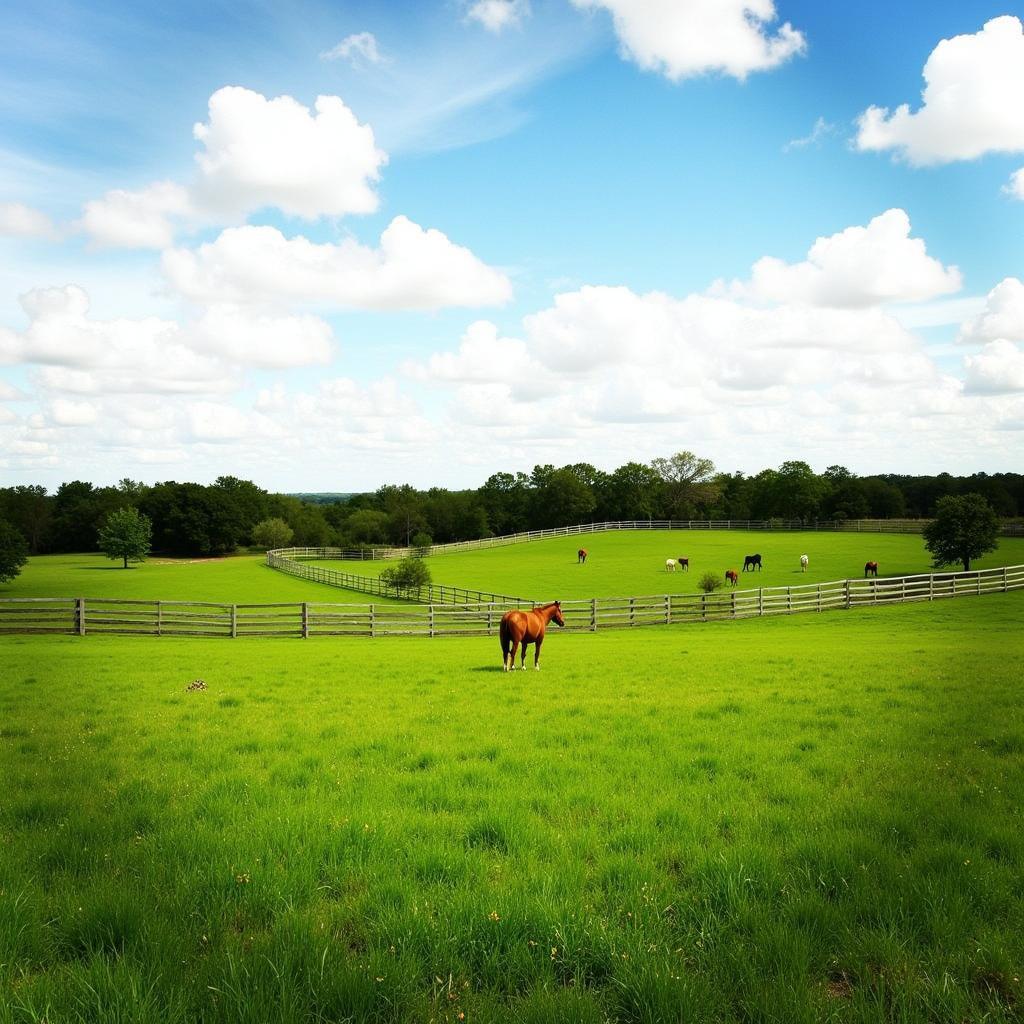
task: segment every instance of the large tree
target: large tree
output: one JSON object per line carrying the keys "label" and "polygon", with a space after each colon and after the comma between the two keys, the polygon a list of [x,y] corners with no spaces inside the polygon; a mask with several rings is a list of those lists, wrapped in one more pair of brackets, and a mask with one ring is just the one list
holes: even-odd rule
{"label": "large tree", "polygon": [[127,506],[110,513],[101,525],[99,532],[99,548],[111,559],[123,559],[123,568],[127,569],[130,561],[140,562],[145,560],[150,551],[152,536],[152,525],[148,517],[142,514],[134,506]]}
{"label": "large tree", "polygon": [[663,491],[666,510],[670,518],[688,519],[695,518],[701,513],[717,503],[721,492],[712,460],[700,457],[689,451],[681,451],[668,458],[655,458],[650,465],[663,481]]}
{"label": "large tree", "polygon": [[252,529],[252,539],[255,546],[269,550],[286,547],[293,540],[294,532],[283,518],[273,517],[259,521]]}
{"label": "large tree", "polygon": [[982,494],[971,493],[963,495],[951,495],[938,499],[935,510],[935,518],[922,531],[927,549],[933,555],[933,564],[936,568],[960,562],[965,572],[969,570],[971,561],[998,547],[999,519]]}
{"label": "large tree", "polygon": [[4,583],[14,579],[20,573],[21,567],[28,561],[28,546],[20,532],[4,520],[0,520],[0,583]]}

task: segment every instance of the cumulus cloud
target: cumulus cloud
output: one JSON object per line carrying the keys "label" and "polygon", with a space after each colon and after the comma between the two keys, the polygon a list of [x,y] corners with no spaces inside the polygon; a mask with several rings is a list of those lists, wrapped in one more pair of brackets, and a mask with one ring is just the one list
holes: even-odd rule
{"label": "cumulus cloud", "polygon": [[343,308],[382,309],[435,309],[452,306],[476,306],[502,304],[511,297],[511,285],[506,275],[482,263],[471,251],[450,241],[441,231],[421,227],[400,215],[382,233],[378,249],[366,247],[349,238],[337,244],[316,244],[301,236],[289,238],[271,226],[247,226],[225,230],[216,240],[194,249],[173,249],[163,255],[163,271],[170,284],[186,297],[205,302],[227,301],[232,303],[305,302]]}
{"label": "cumulus cloud", "polygon": [[77,226],[88,234],[97,245],[104,247],[142,248],[164,248],[171,245],[179,223],[193,213],[192,204],[187,190],[173,181],[154,182],[141,191],[110,190],[100,199],[87,202]]}
{"label": "cumulus cloud", "polygon": [[775,68],[806,49],[806,39],[786,21],[772,34],[770,27],[777,17],[773,0],[571,0],[580,9],[603,9],[610,12],[624,55],[645,70],[657,72],[674,81],[718,71],[743,81],[750,73]]}
{"label": "cumulus cloud", "polygon": [[88,294],[77,286],[36,290],[23,296],[20,303],[31,321],[23,333],[0,328],[0,363],[38,365],[36,381],[46,390],[79,395],[122,393],[200,393],[237,388],[240,369],[293,367],[328,362],[332,351],[330,326],[313,316],[272,316],[226,306],[212,307],[193,325],[155,318],[101,320],[90,317]]}
{"label": "cumulus cloud", "polygon": [[7,236],[23,238],[31,238],[54,239],[58,237],[58,232],[52,221],[47,215],[36,209],[19,202],[0,203],[0,236]]}
{"label": "cumulus cloud", "polygon": [[1024,282],[1014,277],[1008,277],[991,290],[986,297],[984,310],[961,325],[958,340],[967,343],[981,343],[1002,339],[1024,341]]}
{"label": "cumulus cloud", "polygon": [[966,382],[968,391],[986,394],[1024,392],[1024,351],[1011,341],[1000,339],[986,344],[977,354],[965,356]]}
{"label": "cumulus cloud", "polygon": [[209,100],[209,122],[196,124],[193,133],[204,149],[196,156],[200,176],[194,187],[196,201],[202,206],[227,216],[240,216],[266,206],[308,219],[376,211],[379,201],[374,187],[387,156],[375,144],[373,130],[360,122],[338,96],[318,96],[313,111],[291,97],[283,95],[269,100],[259,93],[233,85],[216,91]]}
{"label": "cumulus cloud", "polygon": [[764,257],[753,264],[751,281],[733,284],[733,293],[762,301],[802,303],[843,307],[863,307],[892,302],[922,301],[958,291],[962,285],[961,274],[955,266],[947,267],[927,254],[924,240],[910,237],[911,227],[908,215],[901,209],[891,209],[871,220],[867,226],[853,226],[831,236],[818,238],[809,250],[807,260],[792,265],[774,257]]}
{"label": "cumulus cloud", "polygon": [[931,165],[976,158],[991,152],[1016,152],[1024,149],[1024,27],[1019,18],[1007,15],[989,20],[979,33],[942,40],[931,53],[923,69],[925,83],[921,107],[913,113],[906,102],[892,111],[872,105],[860,115],[855,145],[862,151],[893,150],[913,165]]}
{"label": "cumulus cloud", "polygon": [[380,49],[376,38],[372,33],[364,31],[347,36],[333,47],[320,54],[320,59],[327,61],[344,60],[357,67],[363,64],[380,65],[389,62]]}
{"label": "cumulus cloud", "polygon": [[476,0],[469,7],[466,14],[467,20],[477,22],[490,32],[499,33],[505,29],[517,26],[530,14],[529,0]]}

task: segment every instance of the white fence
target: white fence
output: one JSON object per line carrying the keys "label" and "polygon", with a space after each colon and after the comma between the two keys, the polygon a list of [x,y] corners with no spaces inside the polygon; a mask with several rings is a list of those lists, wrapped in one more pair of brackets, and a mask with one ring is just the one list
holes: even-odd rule
{"label": "white fence", "polygon": [[[291,552],[294,558],[353,560],[388,560],[411,556],[423,557],[435,554],[492,548],[549,539],[620,530],[710,530],[890,533],[899,534],[919,534],[931,519],[877,519],[805,522],[801,520],[770,519],[766,520],[644,520],[591,523],[420,547],[346,548],[302,548],[280,549],[267,553],[285,555]],[[1000,536],[1024,537],[1024,523],[1007,519],[1000,525]]]}
{"label": "white fence", "polygon": [[[0,634],[123,634],[206,637],[425,636],[480,636],[496,634],[502,614],[513,601],[415,605],[363,605],[317,602],[254,604],[66,598],[0,598]],[[1024,565],[974,571],[846,580],[823,583],[716,592],[709,595],[655,595],[643,597],[600,598],[563,602],[562,611],[569,631],[589,631],[815,612],[1007,592],[1024,588]]]}

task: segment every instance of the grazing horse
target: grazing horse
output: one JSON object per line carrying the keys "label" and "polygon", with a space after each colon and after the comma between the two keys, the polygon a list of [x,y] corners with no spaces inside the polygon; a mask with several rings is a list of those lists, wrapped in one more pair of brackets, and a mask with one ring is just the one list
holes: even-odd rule
{"label": "grazing horse", "polygon": [[726,580],[734,587],[738,585],[738,572],[734,569],[730,569],[726,571],[725,576]]}
{"label": "grazing horse", "polygon": [[578,564],[584,564],[586,561],[588,553],[586,549],[580,548],[578,551]]}
{"label": "grazing horse", "polygon": [[869,574],[877,578],[878,572],[878,565],[877,561],[869,561],[865,563],[864,570],[865,579]]}
{"label": "grazing horse", "polygon": [[553,620],[558,626],[563,627],[565,623],[561,612],[560,601],[534,608],[530,611],[510,610],[503,615],[500,624],[500,638],[503,657],[503,667],[506,672],[515,669],[516,650],[521,646],[522,667],[525,671],[526,649],[528,644],[533,643],[535,647],[535,669],[539,671],[539,655],[547,624]]}
{"label": "grazing horse", "polygon": [[806,572],[809,562],[808,555],[802,554],[800,557],[801,572]]}
{"label": "grazing horse", "polygon": [[742,571],[752,570],[756,567],[757,571],[761,571],[762,565],[762,558],[761,554],[745,555],[744,563]]}
{"label": "grazing horse", "polygon": [[684,571],[688,571],[689,565],[689,561],[688,557],[680,557],[676,559],[676,561],[678,566]]}
{"label": "grazing horse", "polygon": [[665,564],[665,570],[675,572],[677,564],[676,560],[672,558],[667,558]]}

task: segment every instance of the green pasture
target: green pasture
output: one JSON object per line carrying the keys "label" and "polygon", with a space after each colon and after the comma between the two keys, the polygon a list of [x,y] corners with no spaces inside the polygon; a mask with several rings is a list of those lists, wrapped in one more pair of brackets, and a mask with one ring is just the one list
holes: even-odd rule
{"label": "green pasture", "polygon": [[[260,554],[194,560],[154,556],[125,570],[118,561],[112,561],[99,554],[33,556],[16,579],[0,586],[0,597],[75,597],[256,603],[316,601],[346,603],[365,603],[371,599],[367,596],[291,576],[268,567]],[[374,603],[390,603],[388,599],[373,597]]]}
{"label": "green pasture", "polygon": [[[740,587],[783,586],[862,577],[865,561],[878,561],[881,576],[933,572],[923,539],[918,535],[723,531],[613,531],[604,533],[430,556],[426,560],[435,583],[543,600],[567,600],[606,596],[695,593],[700,575],[709,570],[723,577],[729,567],[740,571]],[[1003,538],[996,551],[972,564],[972,569],[1024,563],[1024,538]],[[376,576],[390,563],[325,561],[314,563],[355,574]],[[741,572],[745,554],[763,554],[763,571]],[[665,559],[689,557],[690,571],[665,572]],[[586,564],[577,564],[577,550],[582,546],[589,552]],[[800,572],[799,555],[808,554],[808,572]]]}
{"label": "green pasture", "polygon": [[[548,639],[542,672],[502,673],[496,639],[215,641],[111,637],[6,637],[0,650],[0,1022],[513,1022],[1019,1022],[1024,964],[1024,703],[1024,596],[1013,593],[924,605]],[[467,565],[535,558],[527,578],[551,593],[556,572],[630,592],[663,577],[634,556],[643,537],[594,537],[590,562],[546,569],[541,544],[465,557]],[[870,537],[827,553],[805,537],[758,536],[767,583],[792,570],[784,556],[807,550],[817,573],[845,576],[844,558],[878,557],[887,572],[923,567],[910,538]],[[648,556],[709,552],[720,538],[689,535],[647,548]],[[623,586],[607,566],[621,552]],[[216,593],[205,581],[190,597]]]}

